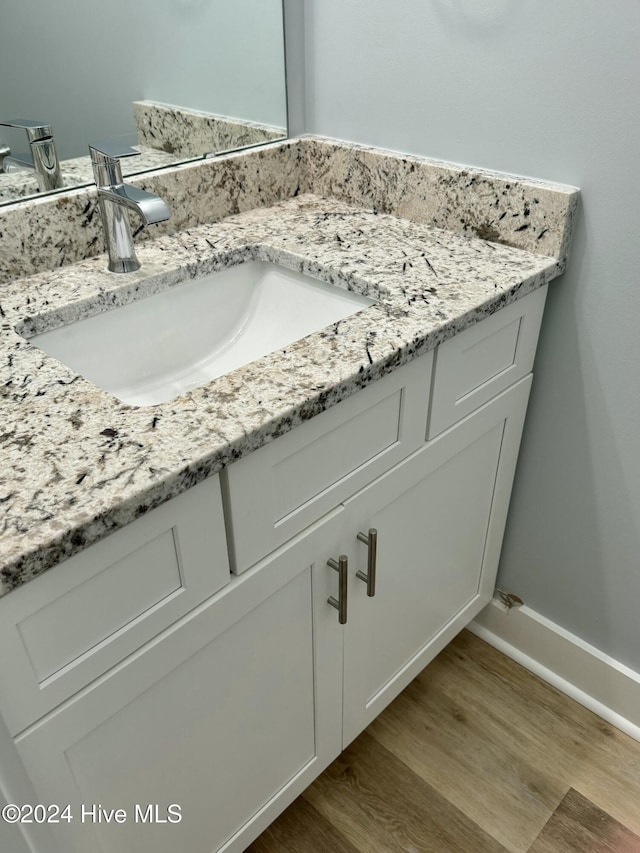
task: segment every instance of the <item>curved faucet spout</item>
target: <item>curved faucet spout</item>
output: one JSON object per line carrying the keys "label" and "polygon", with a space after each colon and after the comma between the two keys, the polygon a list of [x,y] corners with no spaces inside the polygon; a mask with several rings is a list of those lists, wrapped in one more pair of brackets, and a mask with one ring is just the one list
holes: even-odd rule
{"label": "curved faucet spout", "polygon": [[155,195],[128,184],[122,183],[111,187],[98,187],[98,194],[104,198],[109,199],[112,203],[121,205],[137,212],[145,225],[158,223],[170,219],[170,210],[163,200]]}

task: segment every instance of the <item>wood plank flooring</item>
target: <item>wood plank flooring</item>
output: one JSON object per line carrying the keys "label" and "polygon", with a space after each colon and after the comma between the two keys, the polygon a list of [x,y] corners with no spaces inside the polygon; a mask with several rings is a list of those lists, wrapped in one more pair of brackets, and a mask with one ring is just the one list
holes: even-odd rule
{"label": "wood plank flooring", "polygon": [[459,635],[292,805],[247,849],[252,853],[454,853],[494,851],[518,853],[640,853],[640,744],[548,685],[467,631]]}
{"label": "wood plank flooring", "polygon": [[530,849],[529,853],[555,853],[560,850],[576,852],[587,851],[591,853],[627,853],[640,850],[640,838],[575,790],[570,789]]}

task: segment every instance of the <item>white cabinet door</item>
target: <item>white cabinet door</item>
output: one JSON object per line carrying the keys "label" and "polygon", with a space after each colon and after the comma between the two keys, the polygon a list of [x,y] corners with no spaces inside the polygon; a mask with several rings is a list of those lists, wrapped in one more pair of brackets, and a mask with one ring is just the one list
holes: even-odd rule
{"label": "white cabinet door", "polygon": [[0,683],[12,685],[10,690],[0,691],[0,711],[14,737],[137,650],[230,582],[219,476],[214,475],[79,553],[0,600]]}
{"label": "white cabinet door", "polygon": [[[66,853],[208,853],[219,849],[241,851],[340,751],[341,631],[335,610],[326,603],[336,580],[325,559],[332,556],[331,531],[338,529],[339,510],[225,588],[159,637],[18,738],[17,747],[41,802],[71,803],[72,823],[54,828]],[[116,823],[116,809],[125,820]]]}
{"label": "white cabinet door", "polygon": [[[343,746],[348,744],[488,601],[492,593],[514,469],[530,385],[529,376],[397,466],[345,503],[345,521],[351,536],[350,554],[349,617],[345,632]],[[357,540],[357,533],[366,533],[370,527],[378,531],[376,595],[368,598],[366,584],[355,576],[356,571],[367,573],[367,545]]]}

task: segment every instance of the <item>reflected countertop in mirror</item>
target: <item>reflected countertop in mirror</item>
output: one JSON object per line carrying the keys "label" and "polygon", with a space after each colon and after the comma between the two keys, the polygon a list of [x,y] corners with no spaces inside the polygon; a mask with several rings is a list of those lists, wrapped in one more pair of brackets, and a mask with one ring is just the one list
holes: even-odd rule
{"label": "reflected countertop in mirror", "polygon": [[[27,199],[41,194],[33,172],[25,169],[19,169],[6,173],[0,173],[0,206],[6,204]],[[61,162],[61,171],[64,189],[71,189],[87,185],[93,182],[92,170],[89,155],[68,160]],[[128,174],[132,174],[171,165],[177,161],[175,155],[143,146],[137,145],[140,155],[129,168]]]}
{"label": "reflected countertop in mirror", "polygon": [[[11,81],[0,98],[0,119],[20,115],[52,124],[66,190],[92,182],[87,145],[94,140],[110,140],[138,148],[142,154],[126,164],[129,175],[286,137],[286,97],[282,0],[141,0],[133,7],[124,0],[112,0],[109,38],[98,37],[105,25],[100,7],[82,0],[61,0],[52,7],[37,0],[23,0],[4,11],[0,38],[0,64],[3,79]],[[38,194],[36,178],[29,169],[0,174],[0,206]],[[23,130],[0,127],[0,142],[20,157],[29,145]]]}

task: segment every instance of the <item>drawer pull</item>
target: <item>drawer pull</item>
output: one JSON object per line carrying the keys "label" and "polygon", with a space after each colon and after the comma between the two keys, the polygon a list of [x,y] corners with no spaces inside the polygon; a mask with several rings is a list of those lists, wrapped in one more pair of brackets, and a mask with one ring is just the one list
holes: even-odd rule
{"label": "drawer pull", "polygon": [[356,571],[356,577],[367,584],[367,597],[375,597],[376,575],[377,549],[377,530],[374,528],[370,528],[367,535],[358,531],[357,539],[367,545],[368,550],[367,573],[360,571]]}
{"label": "drawer pull", "polygon": [[328,599],[328,603],[339,611],[339,624],[347,624],[347,594],[348,572],[348,559],[346,555],[340,555],[337,562],[333,559],[327,560],[327,565],[339,573],[339,595],[337,601],[332,595]]}

